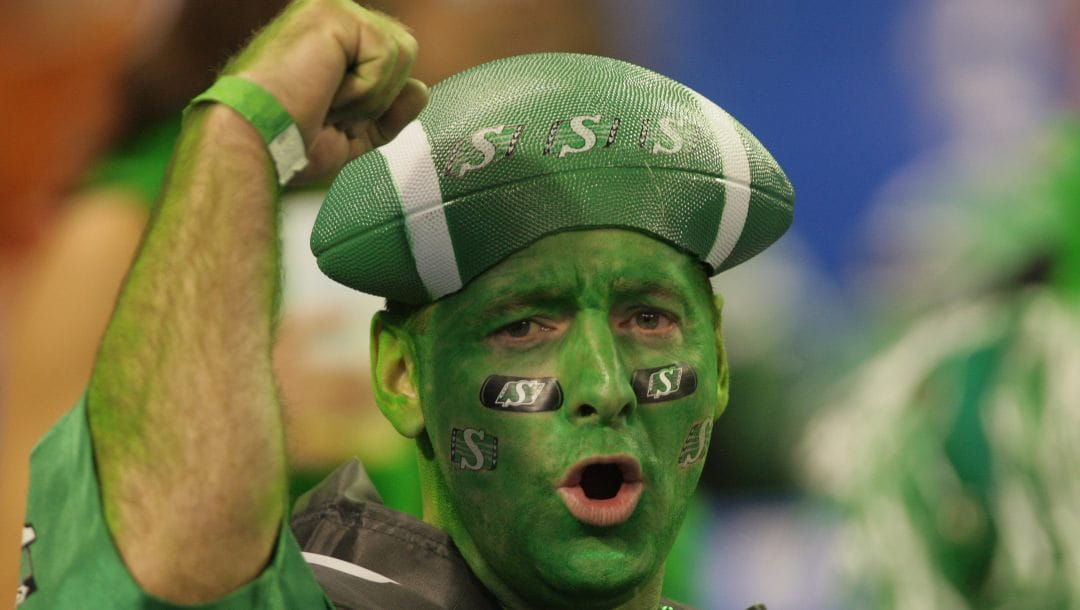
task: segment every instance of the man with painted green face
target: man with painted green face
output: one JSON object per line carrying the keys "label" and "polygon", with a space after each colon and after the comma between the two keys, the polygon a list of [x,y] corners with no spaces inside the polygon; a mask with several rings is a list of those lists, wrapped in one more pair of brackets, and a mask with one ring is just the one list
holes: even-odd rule
{"label": "man with painted green face", "polygon": [[657,607],[664,562],[700,473],[708,429],[726,401],[727,381],[717,315],[705,276],[690,257],[637,232],[607,229],[559,233],[542,239],[512,256],[401,326],[378,320],[378,399],[400,432],[419,439],[426,519],[448,532],[476,575],[503,603],[515,607],[581,607],[587,598],[606,608],[644,598],[644,607]]}
{"label": "man with painted green face", "polygon": [[[33,459],[21,595],[26,608],[132,607],[169,601],[210,607],[475,608],[677,608],[659,595],[664,562],[701,470],[713,421],[727,404],[727,368],[709,275],[744,261],[777,239],[791,221],[792,187],[754,136],[708,100],[667,78],[616,60],[568,54],[529,55],[487,63],[440,83],[431,93],[408,75],[416,44],[400,24],[343,0],[297,0],[226,67],[219,82],[190,106],[164,195],[113,315],[86,398],[41,442]],[[399,432],[416,440],[425,495],[423,523],[380,506],[357,463],[347,464],[298,504],[288,527],[283,527],[285,470],[280,417],[270,360],[278,283],[275,204],[278,184],[338,174],[313,231],[312,246],[322,270],[347,286],[387,297],[389,307],[373,322],[373,384],[378,404]]]}

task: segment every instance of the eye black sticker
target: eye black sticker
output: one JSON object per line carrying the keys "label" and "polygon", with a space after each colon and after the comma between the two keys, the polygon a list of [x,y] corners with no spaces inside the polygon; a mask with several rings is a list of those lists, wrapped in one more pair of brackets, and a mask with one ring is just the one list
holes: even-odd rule
{"label": "eye black sticker", "polygon": [[690,365],[685,363],[675,363],[656,368],[636,370],[633,374],[631,382],[639,403],[653,403],[669,401],[688,396],[696,390],[697,382],[696,373]]}
{"label": "eye black sticker", "polygon": [[703,460],[707,454],[712,428],[712,419],[706,419],[694,423],[691,427],[680,450],[678,461],[679,466],[687,467]]}
{"label": "eye black sticker", "polygon": [[497,465],[498,438],[481,430],[470,428],[453,428],[451,435],[451,450],[450,454],[451,464],[463,470],[494,470]]}
{"label": "eye black sticker", "polygon": [[563,400],[562,390],[556,378],[552,377],[533,378],[491,375],[484,381],[480,393],[480,401],[485,407],[500,411],[521,412],[531,413],[557,410],[561,407]]}

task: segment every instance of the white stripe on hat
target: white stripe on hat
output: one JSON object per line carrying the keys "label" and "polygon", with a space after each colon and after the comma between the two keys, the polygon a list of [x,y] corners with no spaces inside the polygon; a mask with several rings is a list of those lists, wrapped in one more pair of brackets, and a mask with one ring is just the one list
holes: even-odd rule
{"label": "white stripe on hat", "polygon": [[431,153],[429,140],[420,122],[415,120],[409,124],[389,143],[379,148],[387,163],[392,181],[400,198],[406,229],[418,274],[430,297],[434,299],[460,290],[462,284],[444,211],[438,176]]}
{"label": "white stripe on hat", "polygon": [[715,240],[706,258],[706,262],[714,269],[718,268],[730,255],[742,234],[748,214],[752,180],[749,161],[743,141],[735,126],[734,120],[724,111],[706,98],[695,92],[700,109],[708,121],[719,143],[722,163],[722,169],[725,179],[725,201]]}

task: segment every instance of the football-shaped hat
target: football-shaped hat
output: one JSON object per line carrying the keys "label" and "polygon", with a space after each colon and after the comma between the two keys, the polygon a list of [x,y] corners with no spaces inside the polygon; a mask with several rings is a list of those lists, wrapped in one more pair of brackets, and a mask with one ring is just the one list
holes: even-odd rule
{"label": "football-shaped hat", "polygon": [[460,290],[468,281],[543,236],[566,230],[615,227],[640,231],[699,258],[713,275],[749,259],[780,237],[792,222],[794,194],[789,180],[758,140],[722,109],[688,87],[646,69],[614,59],[567,53],[542,53],[504,58],[466,70],[433,86],[428,107],[391,142],[349,163],[334,181],[315,223],[310,244],[321,269],[331,278],[357,290],[412,304],[426,303]]}

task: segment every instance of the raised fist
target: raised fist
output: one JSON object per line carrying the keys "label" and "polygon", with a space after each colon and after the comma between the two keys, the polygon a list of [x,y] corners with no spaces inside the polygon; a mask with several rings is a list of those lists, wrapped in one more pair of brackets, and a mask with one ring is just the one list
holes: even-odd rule
{"label": "raised fist", "polygon": [[298,178],[302,182],[330,178],[351,159],[390,140],[417,115],[427,101],[427,90],[423,83],[409,77],[417,51],[417,43],[405,27],[390,17],[361,7],[351,0],[296,0],[257,35],[247,47],[225,67],[223,74],[240,76],[261,85],[281,103],[297,124],[307,149],[309,165]]}

